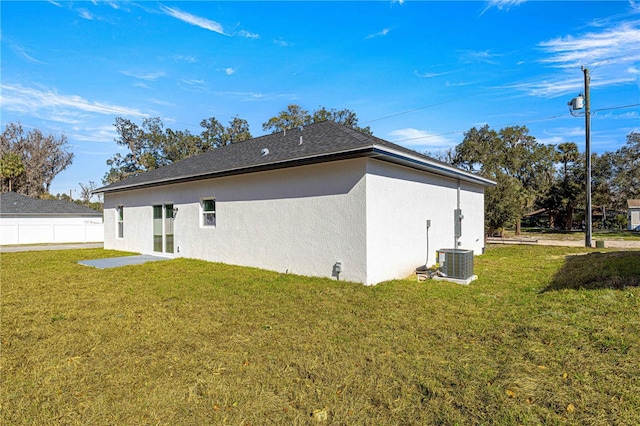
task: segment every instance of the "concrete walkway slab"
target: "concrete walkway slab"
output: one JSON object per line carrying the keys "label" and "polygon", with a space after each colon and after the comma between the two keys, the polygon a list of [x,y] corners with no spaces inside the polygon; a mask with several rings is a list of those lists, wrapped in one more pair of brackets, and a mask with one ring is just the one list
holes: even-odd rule
{"label": "concrete walkway slab", "polygon": [[114,268],[125,266],[142,264],[148,262],[153,262],[157,261],[170,260],[169,258],[150,255],[137,255],[133,256],[129,256],[99,259],[79,261],[78,263],[82,265],[103,269]]}

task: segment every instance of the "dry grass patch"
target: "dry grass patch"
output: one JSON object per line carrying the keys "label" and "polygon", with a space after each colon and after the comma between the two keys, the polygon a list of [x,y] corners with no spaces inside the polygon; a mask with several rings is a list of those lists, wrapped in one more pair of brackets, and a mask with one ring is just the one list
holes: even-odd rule
{"label": "dry grass patch", "polygon": [[332,424],[640,424],[640,357],[639,288],[544,291],[565,264],[565,254],[578,253],[579,249],[536,247],[499,247],[476,259],[476,272],[481,278],[468,287],[440,282],[393,281],[372,287],[183,259],[99,271],[76,264],[77,260],[122,255],[101,250],[1,254],[2,301],[1,414],[2,424],[304,424],[320,422]]}

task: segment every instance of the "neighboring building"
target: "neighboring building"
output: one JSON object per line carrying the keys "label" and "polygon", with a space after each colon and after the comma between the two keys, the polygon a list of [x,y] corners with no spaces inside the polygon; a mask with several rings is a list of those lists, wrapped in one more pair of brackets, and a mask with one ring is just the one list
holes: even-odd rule
{"label": "neighboring building", "polygon": [[321,122],[307,127],[260,137],[221,148],[108,185],[95,191],[104,195],[105,248],[143,253],[186,257],[306,275],[331,277],[370,284],[410,275],[417,266],[435,263],[435,250],[454,246],[454,209],[460,206],[464,217],[459,247],[482,253],[484,248],[484,189],[495,183],[381,139],[368,136],[335,122]]}
{"label": "neighboring building", "polygon": [[103,230],[102,213],[98,211],[73,203],[61,200],[38,199],[11,192],[0,193],[0,245],[53,243],[90,242],[103,242]]}
{"label": "neighboring building", "polygon": [[627,199],[628,207],[628,229],[631,230],[640,231],[640,199]]}

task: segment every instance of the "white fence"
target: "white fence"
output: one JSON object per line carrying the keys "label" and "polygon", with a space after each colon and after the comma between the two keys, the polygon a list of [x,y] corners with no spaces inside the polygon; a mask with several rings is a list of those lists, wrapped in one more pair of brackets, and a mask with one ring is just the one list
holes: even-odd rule
{"label": "white fence", "polygon": [[53,220],[50,222],[35,222],[32,220],[8,221],[4,220],[0,222],[0,245],[27,244],[54,243],[71,243],[104,242],[104,228],[102,222],[79,219],[73,219],[71,220]]}

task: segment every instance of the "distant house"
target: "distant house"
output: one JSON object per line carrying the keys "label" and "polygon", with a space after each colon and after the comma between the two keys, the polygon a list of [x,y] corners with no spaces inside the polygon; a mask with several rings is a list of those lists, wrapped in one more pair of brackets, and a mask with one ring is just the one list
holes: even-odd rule
{"label": "distant house", "polygon": [[94,192],[104,194],[105,248],[176,257],[181,256],[305,275],[331,277],[369,284],[409,276],[417,266],[434,263],[436,249],[454,247],[454,211],[458,206],[464,211],[460,247],[482,254],[484,247],[484,189],[496,183],[381,139],[369,136],[334,122],[323,122],[230,145],[102,187]]}
{"label": "distant house", "polygon": [[38,199],[11,192],[0,193],[0,245],[22,244],[57,243],[86,242],[103,242],[103,230],[102,213],[74,203],[61,200]]}
{"label": "distant house", "polygon": [[640,231],[640,199],[627,199],[628,207],[628,229],[631,230]]}

